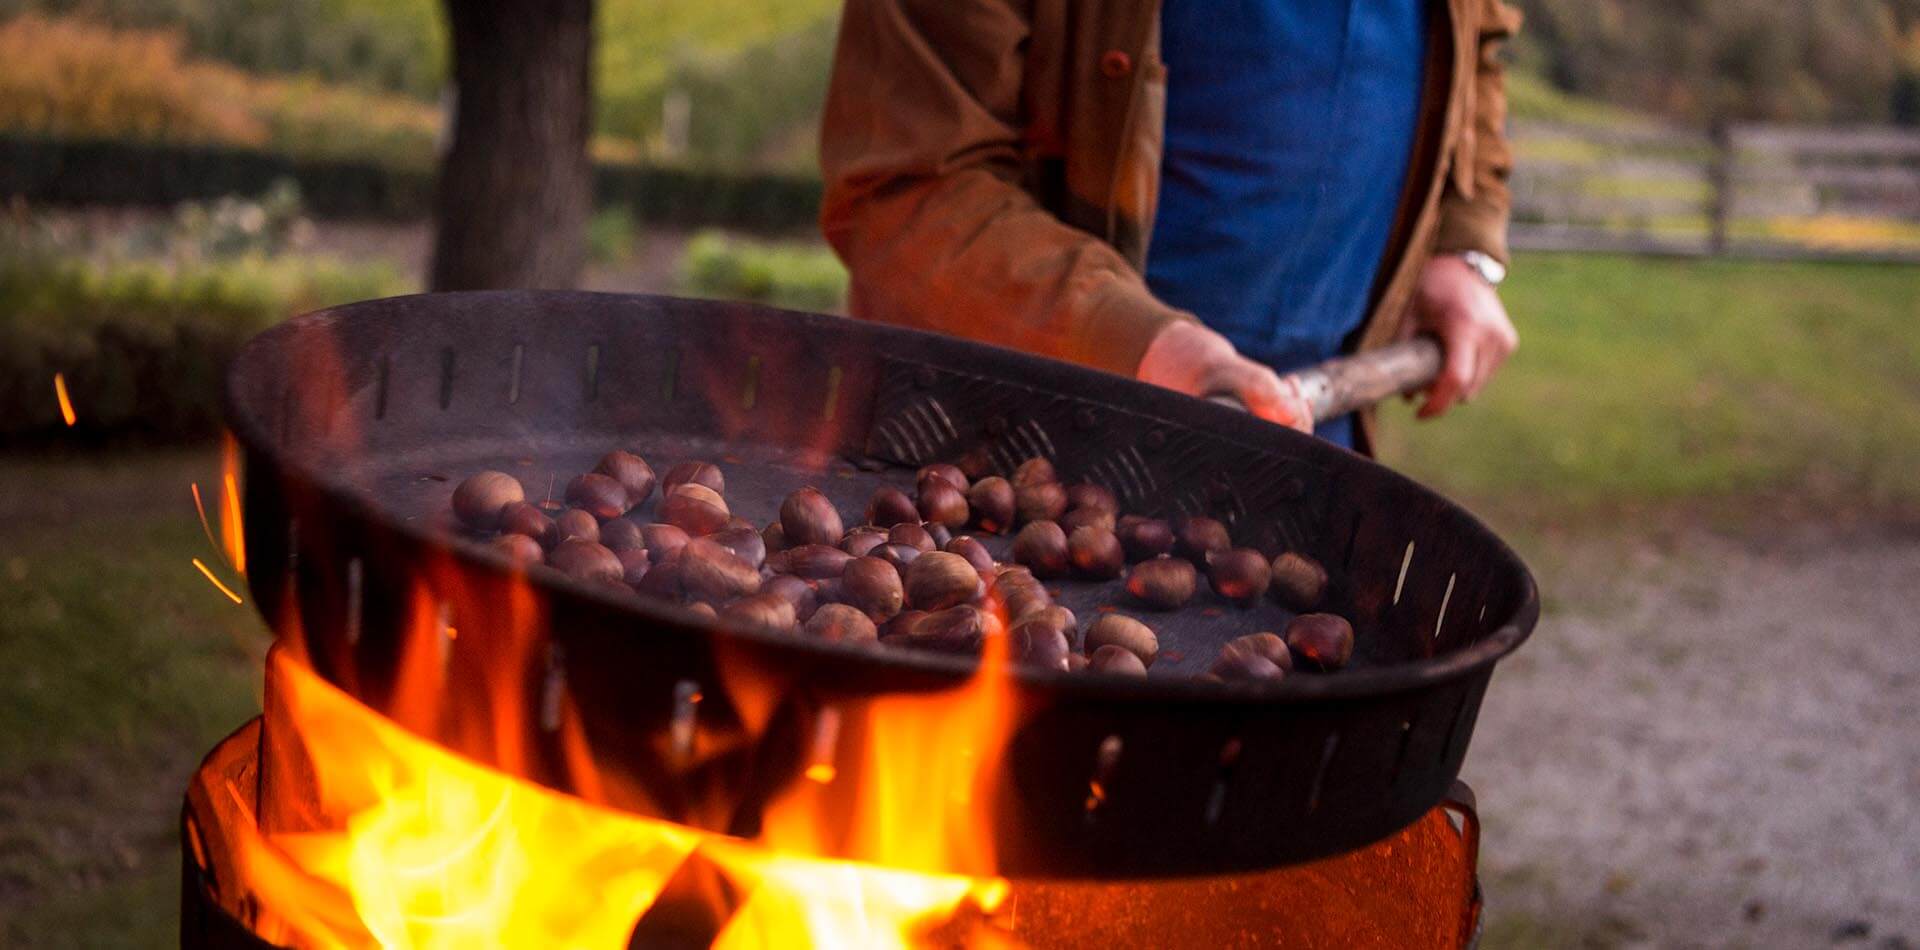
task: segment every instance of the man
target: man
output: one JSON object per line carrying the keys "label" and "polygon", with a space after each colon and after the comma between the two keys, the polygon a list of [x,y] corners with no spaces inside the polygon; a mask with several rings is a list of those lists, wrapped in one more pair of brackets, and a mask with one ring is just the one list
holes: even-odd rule
{"label": "man", "polygon": [[[1494,288],[1505,271],[1510,153],[1504,138],[1504,89],[1497,48],[1520,18],[1496,0],[1114,0],[847,0],[823,126],[824,232],[851,270],[855,315],[953,333],[1090,365],[1196,395],[1232,392],[1263,418],[1308,429],[1302,401],[1275,372],[1426,331],[1440,339],[1447,359],[1420,412],[1430,418],[1479,392],[1517,343]],[[1336,420],[1320,434],[1365,450],[1367,421]]]}

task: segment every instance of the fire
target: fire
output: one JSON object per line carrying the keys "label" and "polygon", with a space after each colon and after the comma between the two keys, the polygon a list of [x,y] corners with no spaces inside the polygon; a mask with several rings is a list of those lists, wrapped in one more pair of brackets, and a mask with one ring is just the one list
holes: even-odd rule
{"label": "fire", "polygon": [[[222,456],[222,501],[220,516],[222,545],[230,564],[237,573],[245,576],[247,567],[244,538],[244,526],[239,485],[240,460],[238,443],[230,434],[223,437]],[[196,485],[195,492],[196,505],[199,501]]]}
{"label": "fire", "polygon": [[63,373],[55,372],[53,380],[58,406],[63,420],[66,426],[71,427],[76,425],[77,417],[68,392]]}

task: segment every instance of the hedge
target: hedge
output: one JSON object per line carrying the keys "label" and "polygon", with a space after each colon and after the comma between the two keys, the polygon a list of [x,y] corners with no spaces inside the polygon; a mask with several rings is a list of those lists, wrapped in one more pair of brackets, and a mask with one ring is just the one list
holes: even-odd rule
{"label": "hedge", "polygon": [[[214,146],[110,141],[71,141],[0,135],[0,196],[58,205],[161,206],[234,194],[259,194],[281,177],[298,182],[309,212],[322,217],[414,219],[431,213],[434,177],[429,171],[362,162],[307,160],[267,151]],[[602,164],[597,170],[597,198],[602,206],[627,206],[642,223],[687,227],[715,226],[766,233],[806,231],[814,228],[822,187],[817,179],[801,175],[744,173],[663,167]]]}

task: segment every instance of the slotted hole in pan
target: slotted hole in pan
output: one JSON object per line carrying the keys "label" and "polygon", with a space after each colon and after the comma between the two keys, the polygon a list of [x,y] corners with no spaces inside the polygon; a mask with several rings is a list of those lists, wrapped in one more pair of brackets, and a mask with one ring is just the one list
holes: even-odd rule
{"label": "slotted hole in pan", "polygon": [[1206,824],[1212,826],[1218,823],[1223,811],[1229,787],[1239,762],[1243,747],[1241,740],[1235,737],[1223,744],[1219,757],[1219,766],[1215,782],[1210,790],[1203,818]]}
{"label": "slotted hole in pan", "polygon": [[1092,771],[1088,781],[1088,793],[1083,805],[1085,820],[1090,824],[1096,821],[1111,793],[1111,781],[1117,769],[1124,747],[1122,739],[1117,735],[1107,735],[1097,748]]}

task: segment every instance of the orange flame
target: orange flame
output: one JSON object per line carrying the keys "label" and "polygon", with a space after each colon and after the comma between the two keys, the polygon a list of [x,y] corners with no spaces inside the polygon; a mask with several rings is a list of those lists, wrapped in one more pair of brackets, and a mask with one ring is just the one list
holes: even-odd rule
{"label": "orange flame", "polygon": [[60,412],[66,426],[73,427],[76,423],[77,417],[70,399],[63,373],[55,372],[53,381]]}

